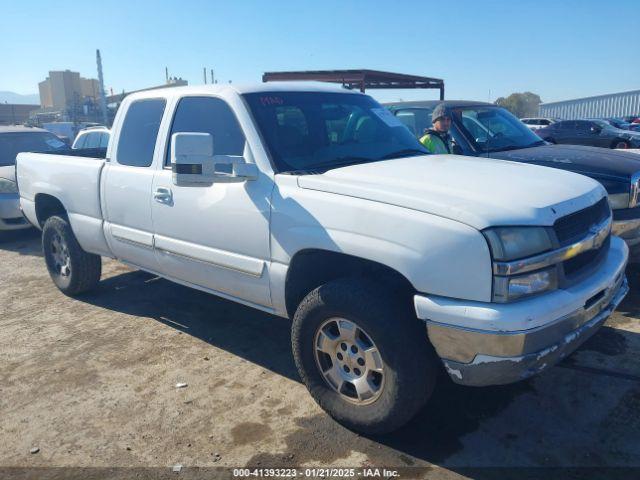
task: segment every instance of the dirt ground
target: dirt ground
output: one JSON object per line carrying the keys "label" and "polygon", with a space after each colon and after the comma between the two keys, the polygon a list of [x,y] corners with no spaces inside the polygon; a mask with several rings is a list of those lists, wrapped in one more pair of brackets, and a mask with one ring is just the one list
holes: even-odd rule
{"label": "dirt ground", "polygon": [[109,260],[103,262],[103,279],[98,290],[77,300],[63,296],[50,281],[40,251],[39,231],[14,233],[0,245],[0,476],[23,475],[34,467],[159,467],[158,472],[171,472],[172,466],[183,465],[183,474],[198,467],[374,466],[391,468],[431,467],[429,478],[482,477],[480,473],[469,474],[469,467],[635,467],[640,468],[640,269],[628,271],[632,292],[604,328],[569,359],[532,380],[509,386],[488,388],[467,388],[454,385],[444,377],[427,407],[409,426],[391,435],[368,438],[357,435],[335,423],[317,407],[298,378],[290,350],[289,322],[131,269]]}

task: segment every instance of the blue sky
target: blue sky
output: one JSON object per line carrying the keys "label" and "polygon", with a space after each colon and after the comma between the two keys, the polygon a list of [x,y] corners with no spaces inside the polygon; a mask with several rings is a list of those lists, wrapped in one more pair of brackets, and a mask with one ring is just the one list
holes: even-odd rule
{"label": "blue sky", "polygon": [[[475,1],[303,1],[278,0],[266,1],[91,1],[4,1],[0,6],[0,89],[24,94],[37,92],[37,85],[50,70],[71,69],[86,77],[96,77],[95,48],[101,48],[107,88],[130,90],[164,83],[164,66],[169,67],[170,75],[181,76],[193,84],[202,83],[202,67],[213,68],[218,79],[236,83],[259,82],[263,71],[282,70],[368,68],[445,78],[447,98],[487,100],[525,90],[537,92],[544,102],[640,88],[640,0],[619,0],[607,3],[595,0]],[[369,91],[380,100],[436,98],[436,91]]]}

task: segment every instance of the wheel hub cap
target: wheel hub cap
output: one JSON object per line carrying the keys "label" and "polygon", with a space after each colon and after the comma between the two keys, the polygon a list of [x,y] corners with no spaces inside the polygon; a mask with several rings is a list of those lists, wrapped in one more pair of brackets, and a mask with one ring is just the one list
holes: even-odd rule
{"label": "wheel hub cap", "polygon": [[318,330],[315,337],[314,348],[315,359],[318,367],[328,385],[342,396],[347,401],[358,404],[366,404],[375,401],[381,393],[384,385],[384,367],[378,348],[368,334],[354,322],[343,318],[331,318],[323,323]]}
{"label": "wheel hub cap", "polygon": [[50,247],[51,249],[51,255],[56,272],[65,277],[69,275],[71,271],[70,266],[70,257],[67,245],[63,238],[59,234],[55,234],[52,239]]}

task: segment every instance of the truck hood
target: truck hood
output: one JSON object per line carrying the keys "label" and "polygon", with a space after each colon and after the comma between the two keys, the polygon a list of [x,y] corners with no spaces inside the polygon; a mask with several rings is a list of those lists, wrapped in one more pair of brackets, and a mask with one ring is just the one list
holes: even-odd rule
{"label": "truck hood", "polygon": [[16,181],[15,170],[15,165],[10,165],[8,166],[0,166],[0,178],[6,179],[10,180],[14,182]]}
{"label": "truck hood", "polygon": [[529,225],[552,226],[556,219],[591,205],[606,195],[604,188],[592,179],[569,172],[526,164],[483,158],[452,155],[426,155],[337,168],[318,175],[304,175],[298,177],[298,186],[302,188],[359,198],[420,211],[461,222],[480,230],[490,226],[513,225]]}
{"label": "truck hood", "polygon": [[572,171],[599,179],[617,180],[628,184],[633,174],[640,171],[640,156],[634,153],[595,147],[571,145],[547,145],[493,153],[488,154],[491,158],[495,158],[529,163]]}

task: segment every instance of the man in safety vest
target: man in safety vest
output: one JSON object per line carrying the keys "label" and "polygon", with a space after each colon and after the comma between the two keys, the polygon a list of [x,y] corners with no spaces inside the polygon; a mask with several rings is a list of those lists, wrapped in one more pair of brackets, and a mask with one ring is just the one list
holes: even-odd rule
{"label": "man in safety vest", "polygon": [[444,104],[438,104],[432,112],[432,128],[425,130],[425,134],[419,140],[431,153],[438,154],[452,154],[452,140],[449,131],[451,124],[451,117]]}

